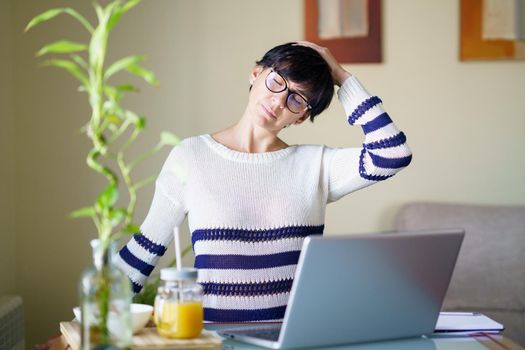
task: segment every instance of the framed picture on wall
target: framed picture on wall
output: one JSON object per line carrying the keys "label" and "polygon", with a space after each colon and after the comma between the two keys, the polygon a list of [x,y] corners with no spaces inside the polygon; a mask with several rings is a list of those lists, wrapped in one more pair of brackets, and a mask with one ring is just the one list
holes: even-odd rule
{"label": "framed picture on wall", "polygon": [[337,60],[342,63],[378,63],[382,61],[381,25],[381,0],[305,0],[305,39],[316,43],[329,49]]}
{"label": "framed picture on wall", "polygon": [[525,0],[460,0],[460,60],[464,61],[475,60],[520,60],[525,59]]}

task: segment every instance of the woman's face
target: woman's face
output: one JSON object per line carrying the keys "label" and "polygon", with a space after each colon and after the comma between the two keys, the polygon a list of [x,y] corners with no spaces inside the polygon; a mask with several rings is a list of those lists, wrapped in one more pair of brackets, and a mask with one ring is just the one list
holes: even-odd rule
{"label": "woman's face", "polygon": [[303,91],[299,85],[285,78],[287,88],[280,92],[273,92],[268,89],[266,82],[269,74],[273,70],[270,68],[264,68],[260,66],[256,66],[250,73],[250,83],[252,83],[252,88],[249,95],[248,108],[257,125],[266,129],[274,131],[279,131],[286,126],[292,124],[299,124],[308,118],[308,111],[303,111],[299,113],[293,113],[287,106],[287,99],[290,93],[295,92],[304,97],[306,97]]}

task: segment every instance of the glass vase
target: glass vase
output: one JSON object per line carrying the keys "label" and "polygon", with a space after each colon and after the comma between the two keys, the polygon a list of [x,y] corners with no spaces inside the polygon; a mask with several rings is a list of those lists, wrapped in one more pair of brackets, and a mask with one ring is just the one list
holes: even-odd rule
{"label": "glass vase", "polygon": [[80,281],[81,329],[81,349],[85,350],[98,349],[130,349],[132,336],[131,312],[130,312],[132,296],[133,295],[130,282],[127,276],[113,263],[113,259],[116,255],[116,242],[112,241],[105,244],[100,240],[96,239],[91,241],[91,245],[93,252],[93,265],[85,270]]}

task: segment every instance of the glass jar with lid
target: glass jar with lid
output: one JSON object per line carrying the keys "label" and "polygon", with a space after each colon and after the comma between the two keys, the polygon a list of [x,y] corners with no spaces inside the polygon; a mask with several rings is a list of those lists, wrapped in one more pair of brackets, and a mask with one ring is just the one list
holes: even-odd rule
{"label": "glass jar with lid", "polygon": [[185,339],[194,338],[199,336],[203,327],[203,288],[197,281],[197,269],[191,268],[183,268],[179,269],[173,267],[161,269],[161,276],[162,284],[159,286],[155,300],[154,311],[154,320],[157,326],[158,333],[163,337]]}

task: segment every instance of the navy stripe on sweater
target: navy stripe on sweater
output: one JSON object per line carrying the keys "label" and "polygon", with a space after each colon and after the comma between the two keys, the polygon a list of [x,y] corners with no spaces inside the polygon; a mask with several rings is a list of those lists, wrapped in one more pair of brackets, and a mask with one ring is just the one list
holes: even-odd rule
{"label": "navy stripe on sweater", "polygon": [[139,284],[135,282],[130,279],[130,280],[132,287],[133,293],[137,294],[138,293],[140,292],[143,287]]}
{"label": "navy stripe on sweater", "polygon": [[249,310],[231,310],[208,308],[204,307],[204,320],[211,322],[243,322],[258,321],[282,319],[284,317],[286,306],[281,306],[272,308]]}
{"label": "navy stripe on sweater", "polygon": [[301,237],[318,234],[322,234],[324,230],[324,225],[318,226],[292,226],[266,230],[233,229],[224,228],[204,229],[199,229],[192,232],[192,242],[193,246],[198,240],[232,240],[246,242],[255,242],[275,240],[286,238]]}
{"label": "navy stripe on sweater", "polygon": [[161,245],[155,243],[142,234],[135,234],[134,236],[133,234],[133,239],[144,249],[155,255],[159,256],[163,256],[167,249],[167,248]]}
{"label": "navy stripe on sweater", "polygon": [[360,118],[370,109],[378,104],[382,102],[380,98],[376,96],[372,96],[361,103],[352,113],[348,118],[348,122],[352,125],[354,125],[356,121]]}
{"label": "navy stripe on sweater", "polygon": [[406,141],[406,137],[404,133],[400,132],[398,134],[388,138],[365,144],[364,143],[364,147],[368,150],[378,149],[382,149],[394,147],[404,144]]}
{"label": "navy stripe on sweater", "polygon": [[149,276],[155,267],[141,260],[131,253],[127,247],[128,246],[124,246],[120,251],[119,254],[124,261],[129,265],[134,268],[138,270],[143,274],[147,276]]}
{"label": "navy stripe on sweater", "polygon": [[361,177],[368,180],[373,181],[382,181],[387,179],[393,176],[393,174],[391,175],[372,175],[367,173],[365,168],[364,165],[364,156],[366,152],[366,148],[363,148],[360,155],[359,164],[359,172]]}
{"label": "navy stripe on sweater", "polygon": [[285,266],[297,264],[299,259],[300,251],[292,251],[288,252],[265,255],[255,255],[251,256],[247,255],[197,255],[195,258],[195,268],[202,269],[258,269]]}
{"label": "navy stripe on sweater", "polygon": [[408,166],[410,163],[412,159],[412,155],[406,156],[407,157],[393,158],[386,158],[369,152],[369,154],[371,158],[374,165],[378,167],[384,168],[395,169]]}
{"label": "navy stripe on sweater", "polygon": [[290,292],[293,283],[293,279],[289,279],[268,282],[252,283],[201,283],[205,294],[209,295],[228,296],[254,296],[285,293]]}
{"label": "navy stripe on sweater", "polygon": [[379,129],[391,123],[392,123],[392,121],[388,114],[388,113],[385,112],[380,115],[362,126],[362,128],[365,134],[367,134],[374,131]]}

